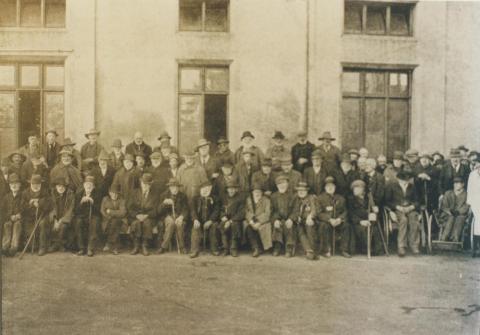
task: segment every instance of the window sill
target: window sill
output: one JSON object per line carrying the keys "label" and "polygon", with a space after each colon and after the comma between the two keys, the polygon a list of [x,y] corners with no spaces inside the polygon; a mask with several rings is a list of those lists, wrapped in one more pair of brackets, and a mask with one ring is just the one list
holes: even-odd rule
{"label": "window sill", "polygon": [[31,27],[33,28],[25,27],[0,27],[0,32],[36,32],[34,33],[42,32],[48,32],[48,33],[53,32],[64,33],[68,31],[65,27],[61,28],[47,27]]}
{"label": "window sill", "polygon": [[177,30],[176,33],[177,34],[181,36],[196,37],[225,37],[231,34],[229,31],[223,32],[218,32],[198,31],[183,31]]}
{"label": "window sill", "polygon": [[407,36],[385,35],[363,34],[347,33],[343,33],[341,38],[351,39],[364,40],[368,40],[373,41],[371,40],[386,41],[403,41],[413,43],[417,43],[417,39],[413,36]]}

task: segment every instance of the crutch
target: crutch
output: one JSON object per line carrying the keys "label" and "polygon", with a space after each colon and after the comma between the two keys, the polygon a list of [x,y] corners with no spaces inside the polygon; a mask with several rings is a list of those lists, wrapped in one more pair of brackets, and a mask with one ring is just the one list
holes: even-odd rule
{"label": "crutch", "polygon": [[[38,206],[36,209],[35,218],[35,222],[34,227],[31,234],[30,233],[29,239],[28,239],[26,244],[23,249],[21,255],[20,253],[19,259],[22,259],[28,247],[28,246],[32,240],[33,238],[34,240],[36,229],[38,228],[40,221],[38,217]],[[32,245],[33,247],[33,244]],[[32,252],[33,254],[33,251]]]}
{"label": "crutch", "polygon": [[174,222],[175,228],[175,233],[177,248],[177,253],[180,254],[179,243],[179,239],[177,230],[176,225],[176,221],[175,204],[174,199],[172,199],[172,214]]}

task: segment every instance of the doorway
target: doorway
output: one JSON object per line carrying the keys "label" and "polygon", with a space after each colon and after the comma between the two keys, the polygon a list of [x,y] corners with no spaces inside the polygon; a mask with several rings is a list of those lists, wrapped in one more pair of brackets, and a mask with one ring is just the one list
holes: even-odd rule
{"label": "doorway", "polygon": [[41,117],[40,108],[41,104],[40,99],[40,91],[18,91],[18,142],[20,147],[28,143],[28,136],[34,135],[41,138]]}
{"label": "doorway", "polygon": [[206,94],[205,97],[204,126],[204,137],[213,144],[211,144],[211,149],[216,149],[216,143],[220,137],[226,137],[227,121],[227,95],[218,95]]}

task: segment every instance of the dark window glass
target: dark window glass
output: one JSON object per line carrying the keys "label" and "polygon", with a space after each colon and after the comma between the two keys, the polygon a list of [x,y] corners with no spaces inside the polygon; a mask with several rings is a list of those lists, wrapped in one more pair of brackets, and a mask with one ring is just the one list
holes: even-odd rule
{"label": "dark window glass", "polygon": [[41,0],[20,0],[20,22],[21,26],[26,27],[41,27]]}
{"label": "dark window glass", "polygon": [[0,27],[11,27],[16,26],[16,0],[0,0]]}
{"label": "dark window glass", "polygon": [[363,7],[358,5],[346,4],[345,7],[345,13],[344,24],[345,32],[352,33],[361,33],[362,29],[362,15]]}
{"label": "dark window glass", "polygon": [[406,36],[410,34],[409,24],[410,22],[410,6],[393,6],[391,7],[390,30],[390,34],[395,35]]}
{"label": "dark window glass", "polygon": [[380,35],[386,33],[386,7],[367,6],[367,18],[366,27],[367,33],[372,34],[376,34]]}
{"label": "dark window glass", "polygon": [[65,11],[66,9],[65,0],[45,0],[45,25],[48,27],[65,27]]}
{"label": "dark window glass", "polygon": [[208,31],[219,32],[223,32],[227,31],[228,15],[228,1],[206,1],[205,24],[205,30]]}
{"label": "dark window glass", "polygon": [[180,9],[179,24],[179,29],[183,31],[202,31],[202,2],[193,0],[180,0],[180,6],[179,11]]}

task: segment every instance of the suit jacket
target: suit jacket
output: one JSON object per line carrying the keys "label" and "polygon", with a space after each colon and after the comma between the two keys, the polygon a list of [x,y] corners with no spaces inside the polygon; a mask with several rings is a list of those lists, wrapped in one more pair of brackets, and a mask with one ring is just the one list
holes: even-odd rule
{"label": "suit jacket", "polygon": [[[80,153],[82,161],[81,166],[82,171],[85,170],[89,170],[93,169],[98,162],[98,157],[100,153],[103,149],[103,146],[99,143],[98,142],[93,145],[92,145],[88,142],[81,147]],[[93,161],[89,163],[86,162],[86,159],[93,159]]]}
{"label": "suit jacket", "polygon": [[[416,189],[418,193],[418,197],[419,203],[424,206],[428,205],[428,209],[431,210],[438,208],[438,200],[440,188],[439,181],[439,173],[437,169],[430,165],[423,167],[420,163],[414,172],[415,176],[414,181]],[[425,174],[430,177],[430,181],[419,177],[423,174]]]}
{"label": "suit jacket", "polygon": [[360,179],[360,174],[358,171],[354,170],[350,170],[345,174],[342,169],[338,169],[334,176],[336,181],[336,192],[344,197],[351,193],[351,186],[352,182],[358,179]]}
{"label": "suit jacket", "polygon": [[159,204],[157,210],[158,215],[160,219],[164,219],[167,216],[173,216],[173,206],[164,204],[164,199],[172,199],[174,202],[175,217],[183,216],[186,221],[188,219],[189,211],[189,203],[187,197],[183,192],[179,192],[175,195],[172,194],[168,188],[160,197]]}
{"label": "suit jacket", "polygon": [[293,206],[294,196],[288,192],[283,193],[277,192],[273,193],[271,197],[271,207],[272,217],[271,216],[272,222],[278,220],[286,220],[291,217],[293,210]]}
{"label": "suit jacket", "polygon": [[303,175],[304,180],[306,181],[309,187],[309,193],[317,195],[320,195],[324,190],[324,185],[325,179],[329,174],[325,167],[325,165],[323,165],[320,170],[319,173],[315,173],[313,167],[309,167],[304,170]]}
{"label": "suit jacket", "polygon": [[[254,152],[253,153],[252,162],[255,167],[254,169],[257,170],[261,165],[261,160],[263,159],[264,155],[260,148],[257,147],[257,146],[253,146],[249,149]],[[241,146],[236,150],[235,155],[235,164],[237,164],[243,160],[242,155],[243,157],[243,152],[244,148],[245,147]]]}
{"label": "suit jacket", "polygon": [[362,198],[350,194],[347,199],[348,213],[348,217],[350,224],[354,225],[358,225],[363,220],[368,220],[369,212],[369,206],[368,202],[369,202],[368,198],[366,195]]}
{"label": "suit jacket", "polygon": [[115,169],[113,170],[117,171],[124,166],[123,165],[124,155],[122,151],[119,157],[116,156],[114,152],[111,152],[109,155],[110,161],[110,165]]}
{"label": "suit jacket", "polygon": [[458,172],[453,166],[449,160],[443,166],[440,175],[440,190],[441,194],[442,194],[449,190],[453,190],[453,179],[456,177],[461,177],[464,182],[466,187],[468,183],[468,179],[470,172],[469,167],[463,164],[459,164]]}
{"label": "suit jacket", "polygon": [[226,218],[235,222],[240,222],[244,220],[245,216],[245,197],[239,191],[232,197],[228,196],[222,204],[222,208],[220,218]]}
{"label": "suit jacket", "polygon": [[58,163],[50,172],[50,180],[55,180],[58,176],[67,180],[68,186],[72,191],[76,192],[77,189],[81,188],[83,178],[79,169],[78,169],[72,165],[67,166],[62,163]]}
{"label": "suit jacket", "polygon": [[339,194],[335,194],[331,195],[325,192],[318,196],[317,205],[318,203],[318,216],[320,221],[327,222],[332,218],[341,218],[345,222],[347,218],[347,214],[346,201],[344,197]]}
{"label": "suit jacket", "polygon": [[[312,153],[316,146],[308,141],[304,144],[297,143],[292,147],[291,151],[292,161],[294,165],[294,169],[302,173],[304,172],[305,168],[309,167],[312,165],[311,158]],[[307,162],[304,164],[299,164],[298,161],[301,157],[307,159]]]}
{"label": "suit jacket", "polygon": [[212,178],[212,174],[217,173],[218,173],[219,169],[220,169],[219,162],[211,155],[210,155],[207,162],[204,164],[202,164],[201,159],[199,156],[196,159],[196,164],[205,171],[206,176],[210,181]]}
{"label": "suit jacket", "polygon": [[205,181],[207,181],[207,176],[204,169],[197,165],[187,166],[186,164],[182,164],[182,165],[179,169],[177,177],[178,180],[183,187],[183,191],[188,199],[193,199],[193,197],[199,194],[200,185]]}
{"label": "suit jacket", "polygon": [[448,190],[444,195],[442,201],[442,205],[441,207],[442,211],[441,213],[443,217],[446,214],[455,216],[462,215],[466,216],[468,213],[470,207],[467,203],[467,193],[468,192],[464,191],[457,195],[453,190]]}
{"label": "suit jacket", "polygon": [[73,191],[67,188],[64,193],[60,194],[55,190],[52,191],[52,206],[53,206],[51,214],[54,219],[61,220],[65,223],[70,223],[73,217],[75,204],[75,195]]}
{"label": "suit jacket", "polygon": [[49,169],[53,168],[56,164],[58,160],[59,156],[59,151],[60,153],[61,148],[60,144],[56,142],[55,141],[51,148],[48,143],[44,143],[42,147],[42,153],[45,158],[47,164]]}
{"label": "suit jacket", "polygon": [[229,149],[225,150],[227,151],[221,153],[217,151],[214,156],[217,161],[218,161],[220,166],[224,162],[231,162],[232,165],[236,164],[235,163],[235,154]]}
{"label": "suit jacket", "polygon": [[[315,195],[309,194],[303,199],[297,196],[293,197],[292,211],[290,217],[293,221],[299,224],[303,223],[309,216],[314,220],[317,216],[317,206],[316,204],[317,200]],[[298,222],[300,218],[303,222]]]}
{"label": "suit jacket", "polygon": [[318,151],[319,149],[324,160],[324,164],[326,165],[329,170],[337,168],[340,164],[341,158],[341,153],[339,149],[339,148],[332,144],[330,144],[330,148],[327,150],[326,146],[323,144],[317,147]]}
{"label": "suit jacket", "polygon": [[115,173],[112,184],[115,187],[119,187],[120,192],[127,203],[128,203],[130,197],[134,190],[139,187],[139,181],[135,172],[135,169],[133,168],[128,171],[123,167]]}
{"label": "suit jacket", "polygon": [[250,196],[246,200],[245,219],[249,222],[253,220],[256,224],[258,222],[263,224],[270,222],[271,210],[271,203],[269,198],[263,195],[258,202],[253,206],[253,200]]}
{"label": "suit jacket", "polygon": [[235,169],[237,174],[241,192],[250,192],[252,184],[251,183],[253,174],[259,169],[257,165],[252,163],[249,168],[248,168],[246,164],[243,160],[238,163],[237,164]]}
{"label": "suit jacket", "polygon": [[281,157],[289,154],[290,149],[289,151],[284,145],[276,146],[278,145],[273,145],[266,150],[265,156],[271,158],[272,160],[272,169],[275,170],[279,170],[281,169],[280,162]]}
{"label": "suit jacket", "polygon": [[95,187],[99,190],[102,197],[102,198],[107,195],[110,187],[112,183],[116,172],[115,172],[114,168],[109,165],[108,165],[106,170],[105,175],[103,175],[100,167],[96,166],[92,171],[92,175],[94,176],[95,180]]}
{"label": "suit jacket", "polygon": [[146,197],[145,197],[141,188],[137,188],[132,193],[127,204],[128,212],[129,217],[133,220],[135,220],[137,215],[142,214],[148,215],[148,219],[152,219],[156,218],[157,208],[158,199],[155,193],[150,189]]}
{"label": "suit jacket", "polygon": [[384,176],[380,174],[375,171],[374,176],[367,175],[365,174],[363,179],[367,187],[366,191],[371,193],[376,206],[381,207],[385,204],[385,180]]}
{"label": "suit jacket", "polygon": [[9,221],[11,216],[19,214],[22,214],[23,208],[24,207],[22,193],[20,190],[14,198],[12,191],[8,193],[2,198],[0,205],[0,223],[3,223]]}
{"label": "suit jacket", "polygon": [[76,191],[75,198],[75,205],[74,212],[75,216],[84,219],[88,219],[90,214],[90,207],[91,209],[91,215],[99,217],[101,214],[101,210],[100,212],[101,206],[102,197],[100,191],[95,188],[91,192],[90,196],[93,200],[93,204],[89,203],[90,202],[81,203],[81,199],[86,195],[86,193],[83,187]]}
{"label": "suit jacket", "polygon": [[145,172],[152,174],[153,179],[152,190],[159,196],[165,191],[167,187],[166,184],[171,177],[171,173],[169,169],[166,167],[161,165],[157,167],[150,166],[146,168]]}
{"label": "suit jacket", "polygon": [[208,221],[218,222],[221,208],[221,204],[219,199],[213,195],[207,197],[203,197],[199,195],[193,198],[190,209],[191,219],[200,221],[202,224]]}
{"label": "suit jacket", "polygon": [[408,184],[405,194],[403,191],[399,183],[396,182],[391,184],[387,187],[386,194],[386,203],[392,210],[396,210],[396,206],[404,206],[402,207],[413,205],[418,211],[419,205],[418,199],[417,192],[414,185]]}
{"label": "suit jacket", "polygon": [[39,218],[48,216],[52,208],[51,196],[48,191],[47,188],[42,186],[40,192],[33,192],[30,187],[24,190],[22,194],[22,216],[34,219],[36,215],[36,208],[30,204],[30,200],[35,199],[39,199],[38,215],[37,217]]}
{"label": "suit jacket", "polygon": [[276,185],[274,180],[273,173],[266,175],[260,170],[255,172],[254,172],[251,179],[252,179],[252,185],[261,185],[264,191],[267,192],[265,191],[275,192],[276,190]]}
{"label": "suit jacket", "polygon": [[[101,213],[104,220],[109,220],[113,218],[119,219],[126,218],[127,213],[126,203],[123,197],[119,196],[115,201],[109,196],[105,196],[102,201],[101,206]],[[107,214],[107,209],[111,211]]]}
{"label": "suit jacket", "polygon": [[141,145],[138,145],[134,142],[130,142],[125,148],[125,153],[133,155],[134,157],[139,154],[141,154],[145,157],[146,165],[150,165],[150,156],[152,153],[152,147],[144,142],[143,141]]}

